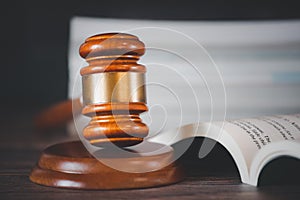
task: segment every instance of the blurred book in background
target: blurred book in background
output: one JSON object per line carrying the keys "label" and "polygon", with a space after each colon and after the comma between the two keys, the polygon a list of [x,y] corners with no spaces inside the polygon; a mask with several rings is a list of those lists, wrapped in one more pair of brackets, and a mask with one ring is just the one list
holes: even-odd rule
{"label": "blurred book in background", "polygon": [[[148,71],[146,75],[149,113],[144,116],[144,120],[150,125],[150,130],[152,134],[187,124],[202,121],[216,120],[231,119],[278,114],[292,114],[300,111],[300,20],[264,21],[174,21],[152,20],[132,20],[97,18],[75,17],[71,20],[69,52],[69,98],[76,98],[81,96],[81,82],[79,78],[79,69],[87,65],[80,57],[78,53],[79,46],[88,36],[106,32],[126,32],[137,35],[145,44],[148,49],[140,62],[146,66]],[[74,122],[87,123],[82,115]]]}

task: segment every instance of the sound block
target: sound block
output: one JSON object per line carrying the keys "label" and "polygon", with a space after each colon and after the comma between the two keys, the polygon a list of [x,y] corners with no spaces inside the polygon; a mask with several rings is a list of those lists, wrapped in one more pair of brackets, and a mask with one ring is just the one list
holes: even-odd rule
{"label": "sound block", "polygon": [[[81,141],[75,141],[62,143],[51,146],[44,150],[37,164],[32,171],[30,175],[30,180],[35,183],[42,185],[54,187],[80,189],[100,189],[104,190],[113,189],[121,189],[144,188],[161,186],[175,183],[183,180],[184,176],[183,171],[179,165],[172,161],[173,155],[173,151],[172,147],[162,145],[156,143],[144,142],[138,145],[128,148],[124,148],[125,151],[115,152],[110,149],[101,149],[93,153],[98,159],[94,158],[86,149]],[[123,170],[121,171],[118,169],[120,166]],[[132,154],[127,152],[135,152]]]}

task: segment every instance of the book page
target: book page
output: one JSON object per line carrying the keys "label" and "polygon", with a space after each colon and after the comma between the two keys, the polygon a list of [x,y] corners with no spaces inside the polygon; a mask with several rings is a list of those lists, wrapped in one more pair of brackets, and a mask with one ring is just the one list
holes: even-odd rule
{"label": "book page", "polygon": [[[300,114],[295,115],[280,115],[269,117],[263,117],[252,119],[244,119],[226,122],[223,130],[233,137],[240,149],[247,167],[247,171],[248,177],[242,177],[242,181],[251,184],[256,185],[259,172],[266,163],[266,160],[284,155],[288,155],[293,156],[293,153],[300,155],[300,148],[295,148],[298,146],[292,143],[299,143],[300,137]],[[257,155],[260,159],[256,159]],[[257,162],[254,163],[255,158]],[[250,177],[255,176],[256,178]]]}
{"label": "book page", "polygon": [[242,182],[253,185],[257,185],[258,176],[263,166],[273,159],[279,156],[287,155],[300,158],[300,114],[288,115],[266,116],[258,118],[253,118],[236,120],[224,122],[200,123],[191,124],[178,128],[178,129],[166,131],[148,139],[148,141],[171,145],[187,138],[196,137],[208,137],[223,145],[229,152],[233,158],[238,168]]}

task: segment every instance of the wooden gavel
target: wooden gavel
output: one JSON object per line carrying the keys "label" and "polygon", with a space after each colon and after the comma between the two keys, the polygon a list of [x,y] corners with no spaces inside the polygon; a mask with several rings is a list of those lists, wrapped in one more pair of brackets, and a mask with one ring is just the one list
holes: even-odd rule
{"label": "wooden gavel", "polygon": [[[78,113],[81,108],[83,114],[91,117],[91,121],[83,132],[84,137],[92,144],[98,146],[106,146],[110,143],[123,147],[137,144],[143,141],[143,139],[148,133],[148,128],[146,124],[142,123],[139,114],[148,110],[146,104],[146,91],[144,86],[146,67],[137,63],[139,59],[145,52],[145,45],[135,36],[129,34],[119,33],[109,33],[97,35],[87,38],[80,48],[80,54],[87,62],[89,65],[81,69],[83,91],[82,95],[83,99],[83,106],[78,99],[74,101],[73,112]],[[40,114],[36,118],[36,126],[41,129],[62,125],[72,118],[72,101],[70,100],[53,106]]]}
{"label": "wooden gavel", "polygon": [[91,121],[83,132],[84,137],[92,144],[98,146],[106,146],[109,142],[121,147],[134,145],[142,142],[144,137],[148,135],[148,129],[147,125],[143,123],[139,116],[140,113],[147,111],[146,100],[146,93],[144,84],[146,68],[142,65],[137,63],[139,59],[145,52],[145,48],[144,43],[140,41],[137,37],[129,34],[119,33],[111,33],[97,35],[87,38],[80,48],[80,55],[87,61],[89,65],[81,69],[83,94],[83,102],[84,106],[82,112],[83,114],[91,117]]}
{"label": "wooden gavel", "polygon": [[[148,135],[148,127],[140,120],[139,113],[147,111],[145,85],[145,66],[136,63],[145,52],[144,44],[135,36],[127,34],[110,33],[92,36],[84,41],[80,48],[80,54],[89,65],[81,69],[82,81],[82,103],[78,99],[73,102],[74,113],[82,109],[83,114],[92,118],[83,131],[83,136],[93,145],[106,148],[98,148],[92,155],[80,141],[66,142],[53,145],[44,150],[37,164],[33,169],[30,175],[30,180],[38,184],[55,187],[85,189],[125,189],[153,187],[175,183],[182,180],[184,176],[182,169],[174,160],[174,152],[172,147],[147,141],[142,142],[144,137]],[[72,116],[72,99],[50,108],[39,116],[40,125],[55,125],[55,122],[62,122]],[[111,148],[112,144],[123,148]],[[132,146],[140,143],[140,145]]]}

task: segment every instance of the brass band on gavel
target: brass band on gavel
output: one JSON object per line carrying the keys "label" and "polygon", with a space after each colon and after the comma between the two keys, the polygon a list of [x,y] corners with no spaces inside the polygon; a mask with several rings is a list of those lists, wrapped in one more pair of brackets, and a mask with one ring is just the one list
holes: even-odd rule
{"label": "brass band on gavel", "polygon": [[106,103],[113,102],[141,102],[146,103],[146,97],[144,85],[145,82],[144,73],[134,72],[110,72],[106,73],[99,73],[86,75],[82,76],[83,92],[83,102],[86,104]]}

